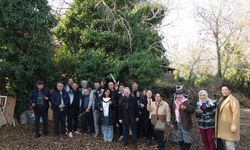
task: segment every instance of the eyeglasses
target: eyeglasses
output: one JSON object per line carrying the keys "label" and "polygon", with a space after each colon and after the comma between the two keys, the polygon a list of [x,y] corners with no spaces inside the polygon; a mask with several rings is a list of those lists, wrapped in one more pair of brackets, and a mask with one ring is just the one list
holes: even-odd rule
{"label": "eyeglasses", "polygon": [[199,95],[204,97],[207,96],[203,94]]}

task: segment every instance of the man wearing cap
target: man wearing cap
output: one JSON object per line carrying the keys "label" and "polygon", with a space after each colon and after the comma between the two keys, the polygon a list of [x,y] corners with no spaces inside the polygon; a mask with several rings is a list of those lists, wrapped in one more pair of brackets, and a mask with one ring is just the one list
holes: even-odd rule
{"label": "man wearing cap", "polygon": [[176,98],[173,103],[172,106],[172,113],[171,122],[171,126],[174,130],[175,137],[177,142],[179,142],[180,148],[182,150],[189,150],[191,145],[192,137],[191,130],[193,126],[191,117],[194,112],[195,108],[193,104],[190,100],[185,97],[185,91],[183,90],[179,90],[174,94],[176,94]]}
{"label": "man wearing cap", "polygon": [[50,94],[48,89],[46,88],[44,88],[44,83],[42,80],[38,80],[40,81],[37,81],[35,89],[32,90],[30,95],[29,100],[31,106],[34,111],[35,119],[34,125],[35,127],[35,138],[39,138],[40,137],[39,128],[40,121],[40,117],[42,117],[43,123],[43,131],[44,135],[48,135],[48,116],[49,100]]}

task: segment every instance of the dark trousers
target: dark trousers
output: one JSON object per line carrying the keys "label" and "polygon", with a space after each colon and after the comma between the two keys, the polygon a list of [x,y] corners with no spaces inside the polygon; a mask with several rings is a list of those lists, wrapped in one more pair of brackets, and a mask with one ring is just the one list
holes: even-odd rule
{"label": "dark trousers", "polygon": [[220,150],[226,150],[225,145],[223,140],[219,138],[217,138],[217,148],[215,149]]}
{"label": "dark trousers", "polygon": [[158,147],[160,150],[164,150],[165,148],[165,141],[166,143],[164,132],[163,131],[155,130],[154,130],[157,143],[158,143]]}
{"label": "dark trousers", "polygon": [[136,122],[133,122],[133,123],[129,121],[129,122],[123,124],[123,140],[124,144],[128,144],[129,129],[130,127],[132,131],[132,144],[137,144],[137,129]]}
{"label": "dark trousers", "polygon": [[93,119],[92,112],[86,112],[81,116],[80,120],[81,118],[81,128],[82,132],[87,133],[92,133],[94,132],[94,128]]}
{"label": "dark trousers", "polygon": [[72,132],[77,131],[78,123],[78,121],[79,111],[74,109],[70,109],[68,113],[67,120],[68,128],[68,132]]}
{"label": "dark trousers", "polygon": [[145,136],[147,140],[151,140],[154,134],[153,126],[151,122],[151,119],[144,118],[142,124],[142,130],[145,135],[143,136]]}
{"label": "dark trousers", "polygon": [[35,134],[38,135],[39,135],[40,129],[40,119],[42,116],[43,124],[43,132],[46,136],[48,133],[48,110],[34,110],[35,120],[34,124],[35,126]]}
{"label": "dark trousers", "polygon": [[119,135],[122,136],[123,136],[123,123],[122,125],[119,121],[118,123],[119,127],[118,126],[119,131]]}
{"label": "dark trousers", "polygon": [[64,111],[53,111],[54,127],[54,133],[55,135],[59,135],[60,134],[65,135],[66,121],[66,115]]}

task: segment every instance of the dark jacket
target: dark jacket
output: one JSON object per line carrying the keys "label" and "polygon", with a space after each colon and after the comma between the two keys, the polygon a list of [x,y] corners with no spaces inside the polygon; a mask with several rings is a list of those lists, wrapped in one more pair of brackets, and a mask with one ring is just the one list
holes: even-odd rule
{"label": "dark jacket", "polygon": [[139,118],[139,108],[137,102],[137,100],[131,95],[128,97],[123,96],[119,101],[119,120],[122,120],[123,121],[123,125],[124,124],[130,123],[129,122],[133,124],[136,123],[136,118]]}
{"label": "dark jacket", "polygon": [[[141,102],[141,104],[145,105],[144,106],[142,109],[140,106],[142,118],[144,121],[147,121],[149,118],[150,113],[147,109],[147,107],[148,101],[146,96]],[[154,101],[154,99],[151,100]]]}
{"label": "dark jacket", "polygon": [[90,101],[90,95],[82,95],[80,108],[81,112],[87,111],[85,110],[88,108]]}
{"label": "dark jacket", "polygon": [[71,104],[69,104],[69,110],[73,110],[78,111],[80,110],[80,102],[82,95],[80,91],[79,90],[75,91],[70,90],[72,91],[68,92],[69,96],[72,95],[73,96],[73,100]]}
{"label": "dark jacket", "polygon": [[[115,116],[116,112],[116,104],[115,104],[113,99],[112,98],[110,99],[111,103],[109,106],[109,112],[107,120],[108,121],[108,125],[112,125],[115,124],[116,120],[115,121],[116,117],[115,119],[116,114]],[[104,117],[105,119],[104,114],[104,112],[103,111],[99,111],[102,112],[100,114],[100,123],[103,124],[104,122]],[[99,104],[98,102],[99,106],[99,110],[102,108],[103,110],[103,97],[100,97],[99,100]]]}
{"label": "dark jacket", "polygon": [[32,108],[35,110],[39,110],[37,109],[44,110],[48,110],[49,106],[49,100],[44,99],[44,97],[46,97],[50,98],[50,94],[48,89],[45,88],[41,90],[43,97],[43,105],[40,107],[38,107],[37,100],[38,100],[38,96],[39,92],[38,89],[36,89],[32,90],[29,98],[29,102],[32,106],[32,103],[35,103],[35,106]]}
{"label": "dark jacket", "polygon": [[[54,110],[52,111],[60,111],[59,105],[61,104],[61,96],[60,92],[56,90],[57,91],[54,91],[51,95],[51,100],[52,106],[50,107]],[[68,94],[67,92],[63,90],[62,95],[63,100],[65,107],[64,106],[64,111],[67,112],[69,108],[70,99]]]}
{"label": "dark jacket", "polygon": [[[188,100],[184,102],[183,101],[183,105],[187,107],[185,110],[180,109],[180,114],[181,124],[184,129],[189,131],[190,130],[191,130],[193,126],[192,119],[192,114],[193,114],[195,110],[195,106],[194,105],[191,101],[192,100]],[[173,102],[171,112],[171,122],[175,127],[175,128],[177,127],[177,123],[175,113],[175,102]]]}

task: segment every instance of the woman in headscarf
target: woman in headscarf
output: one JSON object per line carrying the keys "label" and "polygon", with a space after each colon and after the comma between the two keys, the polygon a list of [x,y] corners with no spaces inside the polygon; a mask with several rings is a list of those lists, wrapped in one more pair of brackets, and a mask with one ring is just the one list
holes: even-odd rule
{"label": "woman in headscarf", "polygon": [[197,103],[196,116],[198,119],[198,125],[200,133],[200,134],[204,147],[205,150],[215,150],[214,136],[215,130],[215,119],[216,105],[215,100],[211,100],[208,96],[208,94],[205,90],[201,90],[198,94],[199,99]]}

